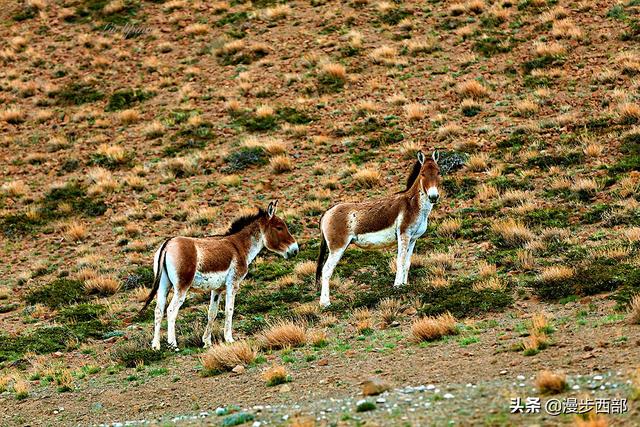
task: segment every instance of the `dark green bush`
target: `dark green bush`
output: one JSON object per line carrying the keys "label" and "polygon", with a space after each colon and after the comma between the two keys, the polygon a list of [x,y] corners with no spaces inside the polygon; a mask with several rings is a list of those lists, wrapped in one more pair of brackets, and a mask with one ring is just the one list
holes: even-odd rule
{"label": "dark green bush", "polygon": [[43,304],[51,308],[55,309],[76,303],[86,301],[87,297],[83,282],[77,280],[73,280],[65,278],[59,278],[45,285],[31,291],[25,296],[25,301],[31,304]]}

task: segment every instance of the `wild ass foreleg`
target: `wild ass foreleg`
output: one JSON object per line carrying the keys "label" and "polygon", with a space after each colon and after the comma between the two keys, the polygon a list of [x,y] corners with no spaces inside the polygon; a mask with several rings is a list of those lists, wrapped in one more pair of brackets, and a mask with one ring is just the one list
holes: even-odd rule
{"label": "wild ass foreleg", "polygon": [[235,283],[230,281],[227,283],[225,301],[225,314],[224,337],[226,342],[234,342],[232,335],[232,322],[234,310],[235,299],[235,295],[239,286],[240,280],[237,280]]}
{"label": "wild ass foreleg", "polygon": [[405,274],[406,260],[410,242],[408,236],[402,234],[398,230],[398,249],[396,261],[396,274],[394,284],[395,288],[401,286],[404,282],[405,278]]}
{"label": "wild ass foreleg", "polygon": [[415,239],[411,239],[409,243],[408,249],[406,253],[404,268],[404,277],[403,284],[407,284],[408,282],[408,276],[411,265],[411,260],[415,245],[416,241]]}
{"label": "wild ass foreleg", "polygon": [[174,285],[174,294],[171,302],[167,311],[168,334],[168,338],[167,340],[169,345],[177,350],[178,349],[177,345],[175,327],[178,312],[181,306],[184,302],[186,298],[187,292],[186,290],[177,290],[176,292],[176,287]]}
{"label": "wild ass foreleg", "polygon": [[211,291],[210,303],[208,313],[208,320],[206,328],[204,334],[202,338],[205,348],[211,346],[212,342],[211,336],[214,322],[217,315],[220,297],[220,292],[216,290]]}
{"label": "wild ass foreleg", "polygon": [[[154,328],[154,336],[152,342],[152,349],[159,350],[161,346],[160,344],[161,332],[161,326],[164,313],[169,285],[169,281],[166,275],[163,275],[160,279],[159,287],[157,293],[157,300],[155,309]],[[162,272],[158,273],[162,275]]]}
{"label": "wild ass foreleg", "polygon": [[329,285],[331,277],[347,246],[339,249],[334,252],[330,252],[330,253],[323,267],[322,272],[322,280],[320,302],[321,307],[328,307],[330,304],[330,292]]}

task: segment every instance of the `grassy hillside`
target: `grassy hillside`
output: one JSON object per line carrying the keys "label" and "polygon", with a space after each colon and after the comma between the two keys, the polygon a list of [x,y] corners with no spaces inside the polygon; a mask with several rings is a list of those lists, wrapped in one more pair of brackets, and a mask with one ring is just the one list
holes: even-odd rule
{"label": "grassy hillside", "polygon": [[[436,377],[453,383],[496,381],[489,396],[509,385],[500,384],[499,364],[521,359],[528,376],[547,368],[575,376],[614,369],[622,384],[631,379],[639,361],[636,344],[640,299],[629,305],[640,289],[640,79],[640,4],[636,1],[367,1],[299,1],[209,2],[189,0],[31,0],[8,2],[0,16],[0,124],[0,320],[1,405],[14,405],[21,386],[26,388],[22,413],[2,421],[12,425],[52,411],[35,404],[34,397],[48,396],[70,408],[66,416],[42,421],[69,423],[120,421],[137,414],[118,405],[89,413],[77,399],[84,393],[137,389],[142,403],[155,401],[155,387],[234,389],[234,402],[220,395],[207,405],[250,405],[267,389],[261,376],[267,365],[283,363],[293,372],[293,394],[267,395],[261,403],[300,399],[303,415],[318,414],[312,402],[331,396],[330,387],[298,397],[296,386],[309,391],[320,378],[310,366],[328,359],[334,376],[346,375],[345,356],[363,371],[338,385],[337,396],[357,395],[362,378],[379,374],[397,387]],[[233,216],[276,200],[302,250],[297,259],[285,260],[265,253],[252,267],[237,299],[235,330],[258,354],[246,371],[237,378],[225,373],[208,379],[199,348],[208,296],[192,292],[178,319],[180,354],[149,350],[150,314],[132,320],[152,284],[152,253],[168,235],[205,236],[225,228]],[[418,150],[441,152],[443,176],[440,202],[433,211],[427,233],[417,244],[408,288],[392,290],[394,251],[349,250],[338,267],[329,311],[321,311],[312,275],[318,248],[318,220],[331,204],[379,197],[402,189]],[[258,337],[282,317],[306,328],[306,345],[297,350],[271,348]],[[408,422],[522,423],[508,414],[508,402],[490,399],[499,412],[491,419],[482,409],[434,418],[422,411]],[[423,316],[436,316],[451,312],[455,327],[428,345],[415,343]],[[435,367],[411,376],[412,363],[429,363],[431,351],[445,359],[459,352],[468,365],[469,377],[451,373],[461,366]],[[204,406],[182,401],[172,413],[195,413]],[[585,351],[598,359],[597,369],[586,359],[566,362]],[[382,347],[378,369],[366,353]],[[156,401],[153,417],[169,414]],[[354,424],[362,416],[346,411]],[[635,387],[627,384],[626,397],[632,397]],[[401,424],[398,417],[382,423]],[[473,372],[476,365],[494,365]]]}

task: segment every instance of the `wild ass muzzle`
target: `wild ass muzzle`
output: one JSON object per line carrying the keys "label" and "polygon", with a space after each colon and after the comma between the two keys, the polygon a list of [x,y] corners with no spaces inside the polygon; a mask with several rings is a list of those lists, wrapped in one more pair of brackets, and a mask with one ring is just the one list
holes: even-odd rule
{"label": "wild ass muzzle", "polygon": [[203,238],[176,237],[166,240],[154,254],[154,282],[152,290],[140,312],[144,311],[157,293],[157,302],[155,310],[154,337],[151,346],[156,350],[160,348],[160,332],[169,286],[173,287],[173,297],[167,309],[168,335],[167,339],[169,346],[177,348],[175,325],[178,312],[186,297],[188,291],[191,287],[211,291],[207,325],[203,336],[204,348],[211,345],[212,327],[218,311],[218,305],[221,295],[225,292],[225,311],[224,340],[233,343],[232,324],[235,297],[241,282],[246,275],[250,264],[264,247],[287,258],[298,253],[299,247],[284,221],[275,215],[277,208],[277,201],[272,201],[266,210],[260,209],[256,214],[237,218],[225,234]]}
{"label": "wild ass muzzle", "polygon": [[324,212],[320,222],[321,236],[321,247],[316,272],[316,285],[321,279],[321,293],[320,304],[325,307],[330,305],[329,290],[329,282],[335,268],[348,246],[352,243],[364,249],[393,246],[397,241],[397,268],[394,285],[398,287],[407,283],[411,257],[417,239],[424,234],[427,228],[428,218],[433,206],[439,198],[438,185],[440,181],[437,152],[433,153],[431,159],[427,159],[422,152],[418,152],[416,162],[407,182],[406,189],[382,199],[357,203],[341,203]]}

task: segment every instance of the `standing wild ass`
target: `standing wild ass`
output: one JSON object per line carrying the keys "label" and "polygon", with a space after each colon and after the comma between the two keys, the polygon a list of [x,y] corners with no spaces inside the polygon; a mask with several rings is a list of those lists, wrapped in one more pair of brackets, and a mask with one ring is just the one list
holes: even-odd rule
{"label": "standing wild ass", "polygon": [[167,310],[168,332],[168,345],[177,347],[175,324],[178,312],[186,297],[188,289],[192,287],[211,291],[207,325],[203,337],[204,347],[210,346],[212,328],[218,309],[219,300],[222,293],[226,291],[224,337],[226,342],[233,342],[232,333],[232,322],[235,296],[241,282],[247,273],[249,265],[264,247],[287,258],[298,253],[298,245],[284,221],[275,215],[277,208],[277,200],[269,204],[267,211],[260,209],[257,214],[241,217],[235,220],[224,235],[202,238],[176,237],[166,240],[154,254],[154,282],[152,290],[142,309],[144,311],[157,293],[157,300],[152,348],[160,349],[160,332],[169,286],[173,287],[173,297]]}
{"label": "standing wild ass", "polygon": [[[397,241],[397,268],[394,285],[397,287],[407,283],[411,257],[417,239],[426,231],[428,216],[439,197],[438,186],[440,180],[437,151],[433,153],[431,159],[426,159],[422,152],[417,152],[417,160],[407,182],[406,189],[383,199],[358,203],[341,203],[324,212],[320,222],[321,234],[321,246],[316,272],[316,284],[322,280],[320,304],[325,307],[330,305],[329,292],[329,282],[335,268],[347,247],[352,243],[363,248],[369,248],[391,246]],[[329,253],[325,263],[327,248]]]}

